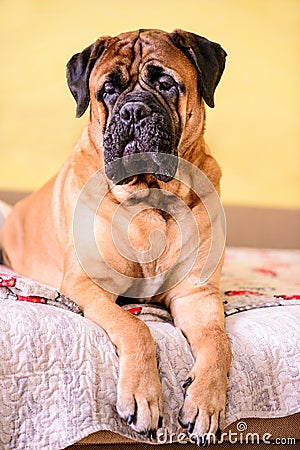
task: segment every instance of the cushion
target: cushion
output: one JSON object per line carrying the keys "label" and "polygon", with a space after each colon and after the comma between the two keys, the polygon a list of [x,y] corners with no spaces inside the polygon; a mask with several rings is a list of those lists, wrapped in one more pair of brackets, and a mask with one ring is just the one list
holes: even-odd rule
{"label": "cushion", "polygon": [[[61,449],[96,431],[109,430],[145,443],[148,438],[134,432],[116,413],[116,387],[118,372],[118,359],[115,348],[104,331],[82,315],[78,307],[69,299],[63,296],[55,289],[24,278],[5,267],[0,266],[0,294],[1,314],[0,318],[2,361],[0,368],[0,447],[4,449]],[[257,417],[266,418],[286,416],[300,411],[300,330],[300,287],[298,278],[300,259],[300,251],[280,251],[227,248],[222,280],[222,292],[226,319],[226,328],[233,350],[233,361],[228,378],[227,425],[240,418]],[[164,427],[161,432],[177,436],[185,431],[181,429],[177,419],[183,400],[182,384],[194,362],[189,345],[179,329],[174,326],[167,310],[151,305],[132,304],[124,307],[148,324],[156,343],[158,363],[163,389],[164,413]]]}

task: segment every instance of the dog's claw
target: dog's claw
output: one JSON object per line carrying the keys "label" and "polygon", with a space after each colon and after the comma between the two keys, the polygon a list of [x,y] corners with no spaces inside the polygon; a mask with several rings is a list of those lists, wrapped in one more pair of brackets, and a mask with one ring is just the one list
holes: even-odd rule
{"label": "dog's claw", "polygon": [[152,430],[152,438],[155,439],[157,438],[157,432],[154,428],[154,430]]}
{"label": "dog's claw", "polygon": [[198,446],[201,447],[207,447],[209,442],[207,438],[208,437],[199,437],[199,441]]}
{"label": "dog's claw", "polygon": [[222,433],[222,432],[220,428],[218,428],[215,435],[219,442],[220,439],[221,441]]}
{"label": "dog's claw", "polygon": [[187,389],[191,384],[193,380],[191,377],[189,377],[183,382],[182,387],[183,389]]}
{"label": "dog's claw", "polygon": [[148,429],[146,432],[146,437],[149,439],[156,439],[157,435],[157,433],[155,429]]}
{"label": "dog's claw", "polygon": [[127,424],[130,425],[133,423],[134,418],[134,414],[132,414],[128,416],[127,420]]}
{"label": "dog's claw", "polygon": [[194,428],[195,426],[195,422],[189,422],[187,428],[188,433],[193,433]]}
{"label": "dog's claw", "polygon": [[187,427],[187,425],[181,421],[181,420],[178,416],[178,422],[182,428],[186,429]]}

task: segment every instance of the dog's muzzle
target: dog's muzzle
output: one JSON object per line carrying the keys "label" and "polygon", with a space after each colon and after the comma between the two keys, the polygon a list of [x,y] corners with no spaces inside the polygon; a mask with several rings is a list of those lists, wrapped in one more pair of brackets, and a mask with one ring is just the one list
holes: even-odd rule
{"label": "dog's muzzle", "polygon": [[[129,182],[134,176],[149,173],[154,174],[157,179],[166,182],[170,181],[175,175],[177,168],[177,157],[175,128],[170,115],[156,100],[152,98],[152,94],[144,93],[141,95],[127,95],[123,102],[113,112],[110,120],[106,128],[103,141],[104,149],[105,173],[116,184],[124,184]],[[130,157],[135,154],[134,158]],[[170,159],[169,155],[173,155]]]}

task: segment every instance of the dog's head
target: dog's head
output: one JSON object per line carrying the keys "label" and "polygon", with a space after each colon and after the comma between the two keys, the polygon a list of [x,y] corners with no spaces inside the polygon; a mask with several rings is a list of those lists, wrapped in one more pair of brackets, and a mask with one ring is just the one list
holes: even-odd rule
{"label": "dog's head", "polygon": [[[132,160],[128,156],[135,154],[140,156],[133,161],[138,161],[137,173],[153,173],[156,179],[167,182],[174,177],[177,167],[176,158],[167,158],[168,155],[177,156],[181,144],[199,134],[203,126],[204,117],[201,98],[212,108],[214,105],[214,92],[224,70],[226,53],[219,45],[195,34],[179,30],[169,33],[157,30],[139,30],[114,37],[102,37],[81,52],[73,56],[67,65],[67,79],[69,87],[77,103],[76,117],[81,117],[91,102],[91,126],[94,145],[100,153],[103,147],[106,175],[115,183],[129,183],[133,178],[128,176],[127,166]],[[121,161],[116,174],[114,161]],[[145,154],[151,155],[150,163]]]}

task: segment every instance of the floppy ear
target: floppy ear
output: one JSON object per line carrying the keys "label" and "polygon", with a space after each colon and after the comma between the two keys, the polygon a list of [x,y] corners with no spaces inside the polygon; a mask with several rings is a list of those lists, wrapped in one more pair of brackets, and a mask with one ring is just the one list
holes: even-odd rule
{"label": "floppy ear", "polygon": [[67,82],[72,94],[75,99],[77,104],[76,113],[76,117],[78,118],[82,116],[88,107],[90,98],[89,87],[89,80],[90,74],[97,60],[104,51],[108,37],[105,37],[98,40],[86,48],[80,53],[74,54],[67,64],[66,74],[67,78]]}
{"label": "floppy ear", "polygon": [[208,106],[214,108],[214,92],[219,82],[225,67],[225,59],[227,55],[220,45],[196,34],[176,29],[170,35],[171,39],[175,45],[183,51],[195,65],[197,69],[199,77],[199,87],[201,96],[203,97]]}

